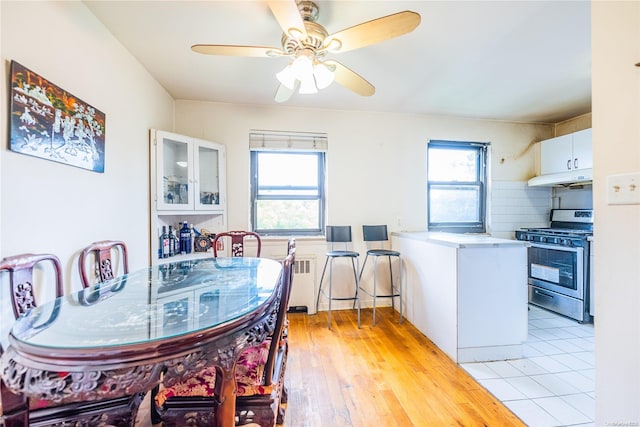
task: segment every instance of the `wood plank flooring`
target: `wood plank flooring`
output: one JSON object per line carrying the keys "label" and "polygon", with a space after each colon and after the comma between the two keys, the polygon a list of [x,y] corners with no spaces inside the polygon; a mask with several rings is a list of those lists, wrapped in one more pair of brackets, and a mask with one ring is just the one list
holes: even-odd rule
{"label": "wood plank flooring", "polygon": [[332,311],[332,331],[327,329],[327,312],[322,312],[316,315],[290,314],[289,340],[290,344],[286,381],[289,393],[284,427],[331,427],[350,426],[357,427],[410,426],[525,426],[522,422],[406,320],[400,325],[397,313],[389,307],[377,310],[377,326],[371,327],[371,309],[362,310],[362,328],[358,330],[356,312],[350,310]]}

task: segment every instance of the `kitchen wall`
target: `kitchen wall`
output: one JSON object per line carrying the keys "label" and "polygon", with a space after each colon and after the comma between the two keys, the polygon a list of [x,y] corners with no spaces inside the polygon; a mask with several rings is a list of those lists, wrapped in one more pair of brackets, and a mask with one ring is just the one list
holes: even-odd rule
{"label": "kitchen wall", "polygon": [[[530,148],[533,142],[552,137],[552,126],[406,114],[301,109],[282,106],[258,106],[177,100],[176,105],[176,132],[226,144],[227,152],[228,229],[245,229],[249,227],[249,161],[248,136],[251,129],[321,132],[328,134],[328,224],[353,226],[354,248],[362,253],[365,249],[361,231],[361,224],[387,223],[390,230],[424,230],[426,226],[426,146],[428,139],[483,141],[491,143],[490,163],[492,211],[490,215],[498,237],[513,238],[513,229],[523,226],[539,226],[548,223],[548,212],[551,202],[550,189],[529,189],[525,181],[534,175],[534,154]],[[299,255],[313,256],[318,262],[316,287],[319,281],[326,245],[322,239],[299,239]],[[535,200],[530,211],[523,207],[523,201]],[[340,281],[346,289],[351,282]],[[274,251],[285,244],[279,241]]]}
{"label": "kitchen wall", "polygon": [[[0,1],[1,58],[3,62],[0,107],[0,134],[3,142],[0,151],[0,257],[28,252],[53,253],[62,259],[66,288],[79,288],[77,256],[80,249],[91,242],[106,239],[122,239],[129,245],[130,268],[137,269],[149,264],[149,249],[148,132],[151,127],[172,129],[173,125],[173,99],[79,1],[60,2]],[[7,135],[9,62],[13,59],[106,114],[106,166],[103,174],[9,151]]]}
{"label": "kitchen wall", "polygon": [[597,317],[595,324],[596,393],[596,426],[640,425],[640,309],[640,205],[608,205],[606,199],[606,185],[607,175],[640,171],[640,91],[640,69],[634,65],[640,61],[640,2],[594,1],[592,5],[592,62],[594,165],[593,193],[595,214],[595,300]]}

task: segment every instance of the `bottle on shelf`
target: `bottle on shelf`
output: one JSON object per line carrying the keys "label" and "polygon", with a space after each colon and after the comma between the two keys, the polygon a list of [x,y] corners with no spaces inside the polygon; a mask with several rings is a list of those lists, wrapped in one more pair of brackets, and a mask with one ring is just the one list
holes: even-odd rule
{"label": "bottle on shelf", "polygon": [[169,244],[170,246],[170,241],[169,236],[166,229],[166,226],[162,226],[162,233],[160,238],[161,256],[162,258],[166,258],[169,257],[170,251]]}
{"label": "bottle on shelf", "polygon": [[182,227],[180,230],[180,253],[187,254],[191,253],[192,243],[192,239],[191,232],[188,225],[186,221],[182,223]]}
{"label": "bottle on shelf", "polygon": [[174,242],[175,236],[173,230],[173,226],[169,224],[168,229],[169,249],[168,248],[169,254],[169,256],[174,256],[175,254],[175,240]]}

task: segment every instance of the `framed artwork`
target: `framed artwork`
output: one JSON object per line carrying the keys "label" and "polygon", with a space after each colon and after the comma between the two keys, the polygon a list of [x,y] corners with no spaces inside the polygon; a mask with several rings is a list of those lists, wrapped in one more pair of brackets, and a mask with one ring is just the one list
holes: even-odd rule
{"label": "framed artwork", "polygon": [[105,154],[105,114],[23,66],[15,61],[11,61],[11,91],[9,128],[10,150],[24,154],[58,162],[102,173],[104,172]]}

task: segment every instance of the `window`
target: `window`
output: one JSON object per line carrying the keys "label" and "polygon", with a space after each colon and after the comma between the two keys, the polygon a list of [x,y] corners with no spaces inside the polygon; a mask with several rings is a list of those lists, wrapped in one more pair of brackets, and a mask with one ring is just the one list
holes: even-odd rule
{"label": "window", "polygon": [[441,231],[465,233],[472,232],[481,233],[486,231],[486,182],[487,178],[486,163],[488,144],[484,143],[444,141],[433,141],[428,142],[427,155],[427,201],[428,229],[432,231]]}
{"label": "window", "polygon": [[252,134],[251,143],[251,215],[252,229],[263,235],[323,235],[325,221],[325,160],[326,136],[319,141],[307,135],[266,134]]}

